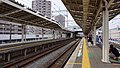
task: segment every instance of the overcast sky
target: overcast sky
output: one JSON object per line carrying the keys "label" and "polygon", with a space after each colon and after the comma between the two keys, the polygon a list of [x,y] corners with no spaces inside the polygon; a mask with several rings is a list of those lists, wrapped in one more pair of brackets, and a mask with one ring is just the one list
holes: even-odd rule
{"label": "overcast sky", "polygon": [[[50,0],[48,1],[52,1],[52,11],[66,10],[66,9],[62,2],[60,1],[62,0]],[[113,19],[109,22],[109,29],[117,27],[120,27],[120,15],[119,15]],[[30,7],[31,9],[32,3],[33,0],[15,0],[18,1],[23,4],[25,4],[25,5]],[[57,15],[58,14],[66,15],[67,13],[68,12],[64,12],[58,13],[57,11]],[[69,14],[68,18],[69,17],[68,19],[71,20],[73,20],[71,16]],[[73,23],[72,22],[74,21],[72,21],[68,23],[71,25],[72,23],[73,26]],[[75,23],[74,25],[76,25]]]}
{"label": "overcast sky", "polygon": [[120,28],[120,14],[114,18],[110,21],[108,22],[110,23],[109,26],[110,29],[118,27]]}

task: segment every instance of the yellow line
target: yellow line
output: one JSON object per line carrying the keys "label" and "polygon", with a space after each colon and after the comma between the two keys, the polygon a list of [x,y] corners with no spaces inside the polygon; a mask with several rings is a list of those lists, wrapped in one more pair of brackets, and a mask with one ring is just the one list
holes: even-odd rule
{"label": "yellow line", "polygon": [[83,50],[82,63],[82,68],[90,68],[90,63],[89,59],[88,54],[86,43],[85,37],[84,40]]}
{"label": "yellow line", "polygon": [[82,63],[76,62],[69,62],[66,64],[80,64]]}

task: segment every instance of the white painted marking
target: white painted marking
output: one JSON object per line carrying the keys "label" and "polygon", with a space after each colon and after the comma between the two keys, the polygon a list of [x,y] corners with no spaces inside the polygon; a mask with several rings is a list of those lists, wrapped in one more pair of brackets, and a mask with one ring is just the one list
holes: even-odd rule
{"label": "white painted marking", "polygon": [[78,57],[79,57],[83,54],[81,54],[81,50],[79,50],[79,52],[77,56]]}
{"label": "white painted marking", "polygon": [[80,57],[82,55],[81,50],[82,52],[82,48],[83,44],[82,46],[83,42],[80,42],[79,46],[80,45],[79,51],[77,57]]}
{"label": "white painted marking", "polygon": [[84,40],[82,37],[82,39],[75,50],[70,58],[64,68],[73,68],[74,66],[74,64],[67,64],[72,62],[73,63],[75,63],[76,59],[80,49],[81,45],[84,46],[82,45]]}

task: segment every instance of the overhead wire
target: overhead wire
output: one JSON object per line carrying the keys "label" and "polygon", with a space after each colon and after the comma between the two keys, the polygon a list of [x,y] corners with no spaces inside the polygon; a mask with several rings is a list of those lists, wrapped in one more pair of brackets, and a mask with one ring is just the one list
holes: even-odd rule
{"label": "overhead wire", "polygon": [[[57,5],[52,1],[51,1],[53,4],[54,5],[50,8],[54,8],[52,9],[54,10],[59,14],[64,15],[67,19],[66,23],[67,22],[71,22],[69,21],[68,20],[68,10],[64,11],[60,10],[60,7]],[[31,7],[27,5],[29,4],[33,4],[29,2],[31,1],[32,3],[32,0],[28,0],[30,1],[26,0],[20,0],[23,2],[21,2],[17,0],[16,1],[23,4],[27,7],[31,8]],[[62,12],[66,12],[66,14],[64,13]],[[53,15],[54,17],[54,14]]]}
{"label": "overhead wire", "polygon": [[[60,10],[60,7],[57,5],[52,1],[53,5],[55,5],[58,8],[58,10],[55,9],[52,5],[53,9],[55,9],[56,12],[57,12],[60,14],[62,13],[62,15],[65,15],[67,18],[68,14],[64,14],[64,13],[62,13],[62,11]],[[66,12],[67,12],[67,11]],[[60,12],[61,12],[61,13]]]}

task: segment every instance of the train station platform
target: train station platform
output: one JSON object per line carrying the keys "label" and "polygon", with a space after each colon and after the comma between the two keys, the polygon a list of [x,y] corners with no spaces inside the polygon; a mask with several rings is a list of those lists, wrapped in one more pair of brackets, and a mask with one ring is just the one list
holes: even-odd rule
{"label": "train station platform", "polygon": [[64,67],[65,68],[120,68],[120,64],[112,63],[106,63],[102,62],[101,58],[102,60],[102,51],[100,47],[96,46],[88,46],[88,45],[85,39],[83,38],[77,47],[68,61]]}

